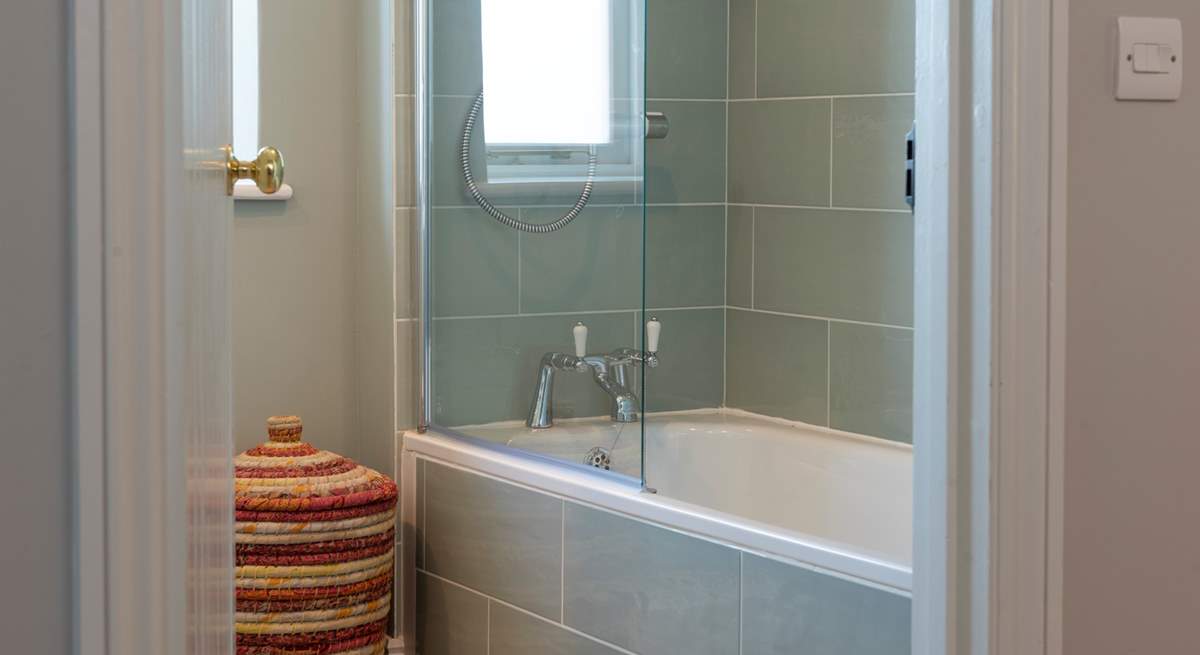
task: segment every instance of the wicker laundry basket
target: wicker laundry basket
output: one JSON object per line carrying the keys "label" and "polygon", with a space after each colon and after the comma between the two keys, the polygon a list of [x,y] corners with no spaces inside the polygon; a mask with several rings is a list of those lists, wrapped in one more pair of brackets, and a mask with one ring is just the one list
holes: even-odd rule
{"label": "wicker laundry basket", "polygon": [[295,416],[269,418],[268,424],[269,441],[235,458],[236,558],[236,634],[238,655],[375,655],[386,651],[386,627],[392,600],[395,511],[398,489],[390,478],[331,452],[319,450],[301,440],[302,422]]}

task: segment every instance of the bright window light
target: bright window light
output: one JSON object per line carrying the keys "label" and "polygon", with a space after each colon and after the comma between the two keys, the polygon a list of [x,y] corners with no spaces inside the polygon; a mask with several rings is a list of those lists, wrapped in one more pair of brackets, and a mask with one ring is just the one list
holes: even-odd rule
{"label": "bright window light", "polygon": [[612,109],[610,0],[481,0],[484,103],[484,133],[488,145],[602,144],[611,142],[610,116]]}
{"label": "bright window light", "polygon": [[258,0],[232,0],[232,21],[231,30],[232,50],[236,57],[237,65],[232,67],[233,145],[234,155],[241,160],[254,159],[259,149],[259,33]]}

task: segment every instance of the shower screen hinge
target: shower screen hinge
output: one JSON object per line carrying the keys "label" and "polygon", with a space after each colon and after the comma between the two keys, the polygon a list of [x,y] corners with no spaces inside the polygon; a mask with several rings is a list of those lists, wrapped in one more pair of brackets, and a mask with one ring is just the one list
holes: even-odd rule
{"label": "shower screen hinge", "polygon": [[905,139],[906,149],[905,178],[905,202],[910,209],[915,209],[915,155],[916,125],[914,121],[913,126],[907,134]]}

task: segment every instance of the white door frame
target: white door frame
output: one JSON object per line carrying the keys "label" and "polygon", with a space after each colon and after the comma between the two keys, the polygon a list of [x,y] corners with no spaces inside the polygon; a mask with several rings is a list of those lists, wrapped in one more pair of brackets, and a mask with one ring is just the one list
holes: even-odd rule
{"label": "white door frame", "polygon": [[1056,655],[1061,652],[1062,413],[1066,190],[1067,0],[917,0],[917,154],[915,383],[914,392],[915,476],[913,653],[923,655]]}
{"label": "white door frame", "polygon": [[[914,655],[1055,655],[1061,651],[1061,517],[1066,134],[1066,0],[917,0],[917,203],[916,458]],[[178,435],[164,434],[162,380],[168,353],[150,327],[165,314],[159,289],[176,264],[147,247],[142,230],[173,210],[177,198],[159,191],[169,159],[166,145],[178,131],[178,91],[152,62],[178,62],[178,43],[163,33],[177,0],[76,0],[73,7],[72,144],[75,279],[73,345],[76,452],[75,575],[74,606],[76,652],[90,655],[174,652],[184,623],[178,550],[184,523],[170,518],[184,506],[180,485],[163,471],[180,471]],[[149,503],[145,491],[163,494]]]}

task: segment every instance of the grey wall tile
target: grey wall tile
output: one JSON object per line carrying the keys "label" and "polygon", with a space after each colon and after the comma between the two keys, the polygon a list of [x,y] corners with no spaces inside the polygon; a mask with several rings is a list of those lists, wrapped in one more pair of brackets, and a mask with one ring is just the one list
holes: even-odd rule
{"label": "grey wall tile", "polygon": [[416,320],[397,321],[395,328],[395,412],[395,427],[399,430],[416,428],[419,418],[418,403],[420,347],[418,336],[419,326]]}
{"label": "grey wall tile", "polygon": [[435,95],[467,95],[473,97],[480,91],[482,82],[481,23],[480,0],[437,0],[430,3],[432,75],[432,90]]}
{"label": "grey wall tile", "polygon": [[833,428],[912,443],[913,330],[833,323],[830,336],[830,424]]}
{"label": "grey wall tile", "polygon": [[[474,98],[458,97],[435,97],[431,99],[430,129],[430,156],[431,160],[430,181],[432,201],[435,206],[475,206],[475,202],[465,189],[461,167],[460,145],[464,122]],[[484,153],[485,135],[481,125],[476,130],[472,143],[472,169],[479,181],[485,180],[485,160]]]}
{"label": "grey wall tile", "polygon": [[833,202],[835,206],[866,208],[905,209],[903,164],[905,153],[905,135],[913,125],[913,98],[909,96],[888,96],[884,97],[838,98],[833,100]]}
{"label": "grey wall tile", "polygon": [[562,503],[560,499],[530,491],[469,472],[427,462],[425,472],[426,516],[424,568],[429,572],[547,617],[557,618],[560,613]]}
{"label": "grey wall tile", "polygon": [[659,352],[660,365],[656,368],[645,370],[644,400],[647,411],[663,411],[719,407],[723,398],[724,332],[724,308],[711,309],[677,310],[655,312],[663,326]]}
{"label": "grey wall tile", "polygon": [[[623,207],[588,207],[575,220],[560,230],[546,234],[521,234],[521,312],[535,313],[592,310],[637,309],[641,303],[643,211],[640,205]],[[537,223],[551,222],[564,212],[563,208],[522,209],[521,219]]]}
{"label": "grey wall tile", "polygon": [[414,0],[394,0],[394,43],[393,41],[395,68],[394,94],[414,94],[413,75],[413,8]]}
{"label": "grey wall tile", "polygon": [[573,503],[566,503],[564,582],[564,621],[567,625],[643,655],[714,654],[727,655],[737,651],[739,566],[738,551]]}
{"label": "grey wall tile", "polygon": [[730,308],[727,315],[728,337],[726,359],[726,402],[728,406],[768,415],[825,425],[827,420],[827,322],[823,321],[751,312]]}
{"label": "grey wall tile", "polygon": [[[583,321],[590,327],[589,348],[590,352],[605,352],[619,347],[632,345],[636,320],[634,312],[483,319],[434,320],[433,378],[434,422],[442,426],[456,426],[526,418],[541,357],[548,351],[573,352],[572,328],[577,321]],[[554,413],[557,418],[608,415],[610,398],[585,374],[561,372],[556,376]]]}
{"label": "grey wall tile", "polygon": [[514,314],[518,311],[517,232],[498,223],[479,210],[469,209],[434,209],[431,220],[432,278],[432,296],[433,312],[435,317],[504,314]]}
{"label": "grey wall tile", "polygon": [[489,655],[616,655],[619,651],[571,632],[561,627],[536,618],[493,601],[490,610],[490,646]]}
{"label": "grey wall tile", "polygon": [[749,554],[743,554],[743,598],[742,655],[794,655],[798,653],[821,655],[907,655],[910,651],[911,599]]}
{"label": "grey wall tile", "polygon": [[415,554],[415,567],[424,569],[424,559],[425,499],[425,459],[419,457],[416,462],[416,493],[414,519],[415,526],[413,531]]}
{"label": "grey wall tile", "polygon": [[395,203],[397,207],[411,207],[416,205],[415,154],[415,141],[416,135],[413,110],[415,98],[402,96],[395,98],[395,172],[396,178],[395,182],[396,194]]}
{"label": "grey wall tile", "polygon": [[726,280],[726,303],[732,306],[752,307],[754,216],[754,208],[750,207],[731,205],[728,209]]}
{"label": "grey wall tile", "polygon": [[[703,306],[716,306],[724,304],[725,248],[725,207],[718,205],[708,206],[653,206],[646,209],[646,304],[650,308]],[[631,268],[635,269],[636,282],[642,278],[639,269],[641,253],[635,251]]]}
{"label": "grey wall tile", "polygon": [[646,0],[647,21],[646,54],[647,95],[651,98],[693,98],[724,99],[726,92],[726,31],[727,9],[726,0]]}
{"label": "grey wall tile", "polygon": [[758,0],[758,91],[760,97],[784,97],[896,92],[911,92],[913,88],[915,21],[913,0],[840,0],[834,1]]}
{"label": "grey wall tile", "polygon": [[737,203],[825,206],[829,203],[830,149],[830,101],[826,99],[732,102],[729,106],[729,201]]}
{"label": "grey wall tile", "polygon": [[756,0],[729,0],[729,98],[751,98],[756,97],[755,81],[756,77]]}
{"label": "grey wall tile", "polygon": [[912,218],[910,214],[809,209],[757,208],[755,216],[755,252],[754,291],[756,308],[809,315],[906,326],[912,324],[913,252]]}
{"label": "grey wall tile", "polygon": [[447,583],[418,571],[417,588],[416,624],[419,652],[423,655],[487,655],[487,599],[483,596]]}
{"label": "grey wall tile", "polygon": [[660,111],[667,114],[671,127],[670,133],[666,139],[647,141],[645,146],[646,160],[646,196],[649,203],[680,203],[723,202],[725,198],[724,186],[726,151],[725,129],[726,103],[718,101],[710,102],[681,102],[647,101],[647,111]]}
{"label": "grey wall tile", "polygon": [[416,287],[419,276],[418,228],[419,224],[419,216],[415,208],[400,208],[395,211],[395,310],[396,318],[416,318],[419,312],[419,294]]}

